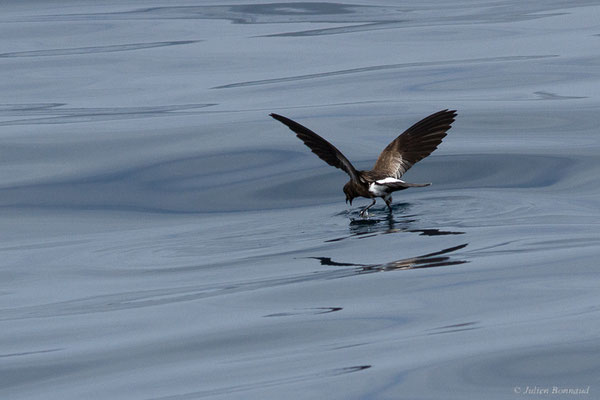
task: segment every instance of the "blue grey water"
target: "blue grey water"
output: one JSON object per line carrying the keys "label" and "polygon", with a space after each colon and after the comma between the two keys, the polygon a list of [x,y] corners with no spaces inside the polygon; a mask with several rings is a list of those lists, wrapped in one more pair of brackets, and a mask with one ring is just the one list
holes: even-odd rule
{"label": "blue grey water", "polygon": [[[504,0],[315,2],[201,1],[14,1],[0,3],[0,399],[439,399],[600,398],[600,1]],[[432,182],[433,186],[396,193],[393,216],[379,202],[367,220],[357,215],[366,198],[346,207],[342,187],[348,176],[320,161],[285,127],[267,116],[272,111],[300,121],[330,140],[361,168],[369,168],[385,145],[418,119],[444,108],[458,109],[458,118],[438,151],[406,173],[407,181]]]}

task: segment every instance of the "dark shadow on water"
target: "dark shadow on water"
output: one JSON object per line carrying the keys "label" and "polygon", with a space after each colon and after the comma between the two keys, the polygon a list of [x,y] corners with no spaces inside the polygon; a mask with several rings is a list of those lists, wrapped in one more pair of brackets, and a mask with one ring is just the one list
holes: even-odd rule
{"label": "dark shadow on water", "polygon": [[381,264],[363,264],[335,261],[328,257],[308,257],[320,261],[321,265],[341,267],[360,267],[354,272],[358,274],[387,271],[417,269],[456,265],[467,263],[469,261],[457,259],[453,259],[446,254],[465,248],[469,243],[465,243],[451,248],[444,249],[440,251],[411,258],[397,260]]}
{"label": "dark shadow on water", "polygon": [[284,312],[269,314],[263,317],[283,317],[301,315],[315,315],[331,313],[340,311],[344,308],[340,307],[316,307],[314,308],[309,308],[296,310],[289,312]]}
{"label": "dark shadow on water", "polygon": [[290,75],[273,78],[250,81],[235,82],[213,87],[210,89],[227,89],[252,86],[258,86],[294,82],[305,80],[312,80],[336,76],[345,76],[364,73],[413,68],[432,67],[444,67],[458,65],[487,63],[514,62],[533,60],[558,57],[552,53],[543,55],[536,55],[478,58],[449,60],[443,61],[433,61],[413,63],[387,64],[372,65],[361,67],[348,69],[334,70],[310,74],[298,75]]}
{"label": "dark shadow on water", "polygon": [[454,235],[460,235],[465,233],[466,232],[444,231],[437,229],[415,229],[413,230],[407,230],[407,232],[420,233],[420,236],[435,236]]}
{"label": "dark shadow on water", "polygon": [[67,103],[25,103],[21,104],[0,104],[0,118],[11,118],[0,122],[0,126],[61,124],[106,121],[163,117],[168,116],[179,116],[200,113],[199,109],[216,106],[216,103],[178,104],[173,104],[158,106],[84,108],[86,107],[64,107]]}
{"label": "dark shadow on water", "polygon": [[139,50],[161,47],[181,45],[191,44],[200,42],[200,40],[187,40],[183,41],[170,41],[143,43],[132,43],[116,45],[95,46],[91,47],[65,48],[48,49],[0,53],[0,58],[29,57],[65,56],[72,55],[92,54],[103,53]]}
{"label": "dark shadow on water", "polygon": [[371,365],[365,364],[363,365],[356,365],[331,369],[323,369],[319,366],[315,366],[312,372],[302,374],[290,375],[285,375],[282,377],[267,379],[244,383],[239,383],[228,386],[218,387],[192,392],[180,393],[175,395],[171,395],[151,398],[154,400],[178,400],[204,398],[250,391],[261,389],[270,388],[293,384],[297,385],[308,384],[313,381],[339,376],[362,371],[371,368]]}
{"label": "dark shadow on water", "polygon": [[453,333],[466,331],[480,329],[480,328],[476,326],[479,323],[476,321],[471,321],[467,322],[460,323],[429,329],[428,335],[435,335]]}

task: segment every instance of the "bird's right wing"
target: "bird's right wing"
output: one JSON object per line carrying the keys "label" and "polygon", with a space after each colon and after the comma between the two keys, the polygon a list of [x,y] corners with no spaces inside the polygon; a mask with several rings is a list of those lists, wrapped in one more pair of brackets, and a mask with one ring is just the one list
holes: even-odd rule
{"label": "bird's right wing", "polygon": [[284,124],[294,132],[299,139],[303,141],[306,146],[321,159],[330,165],[344,170],[355,182],[361,181],[357,171],[347,158],[333,145],[314,132],[300,124],[288,118],[271,112],[270,116],[275,119]]}

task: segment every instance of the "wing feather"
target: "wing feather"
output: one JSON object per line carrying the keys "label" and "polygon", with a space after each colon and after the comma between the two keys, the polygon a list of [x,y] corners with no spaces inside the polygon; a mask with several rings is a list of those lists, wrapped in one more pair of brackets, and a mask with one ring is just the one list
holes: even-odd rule
{"label": "wing feather", "polygon": [[321,159],[330,165],[343,170],[355,181],[359,181],[359,175],[357,171],[350,162],[337,148],[314,132],[300,124],[288,118],[277,114],[271,113],[271,117],[284,124],[294,132],[299,139],[303,141],[306,146]]}
{"label": "wing feather", "polygon": [[399,179],[410,167],[432,153],[443,140],[456,116],[456,110],[442,110],[427,117],[413,125],[391,142],[382,152],[378,158],[373,169],[374,173]]}

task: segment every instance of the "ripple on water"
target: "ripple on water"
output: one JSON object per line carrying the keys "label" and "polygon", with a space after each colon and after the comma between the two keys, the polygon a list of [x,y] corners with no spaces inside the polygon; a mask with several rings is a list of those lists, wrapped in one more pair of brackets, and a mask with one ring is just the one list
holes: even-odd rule
{"label": "ripple on water", "polygon": [[[314,169],[302,169],[298,162],[301,152],[273,151],[250,151],[182,158],[132,167],[114,172],[1,188],[0,206],[12,206],[128,210],[134,209],[159,212],[215,212],[299,207],[338,201],[342,204],[343,195],[341,189],[347,178],[343,173],[327,166]],[[433,188],[410,191],[414,195],[437,202],[456,198],[452,189],[461,189],[460,195],[475,190],[486,199],[484,204],[475,197],[470,198],[473,216],[492,210],[492,215],[517,211],[535,206],[526,194],[515,201],[503,202],[494,200],[499,189],[538,189],[560,184],[565,180],[573,181],[586,170],[574,158],[521,154],[492,154],[488,155],[461,155],[433,157],[410,172],[405,180],[434,182]],[[397,201],[402,198],[403,192],[395,196]],[[431,197],[431,189],[437,194]]]}
{"label": "ripple on water", "polygon": [[[551,392],[553,388],[562,389],[579,389],[592,391],[597,379],[597,372],[600,367],[600,352],[597,347],[587,342],[569,344],[544,344],[531,348],[517,348],[500,351],[485,352],[477,356],[455,359],[436,365],[430,365],[418,369],[410,374],[410,381],[424,385],[421,389],[413,385],[402,386],[402,391],[408,395],[422,393],[424,387],[433,395],[443,396],[450,391],[456,395],[471,397],[474,393],[485,393],[489,399],[502,399],[525,395],[527,388],[538,388],[543,391],[547,389]],[[553,395],[541,393],[529,393],[533,396]],[[398,388],[393,388],[390,392],[397,392]]]}

